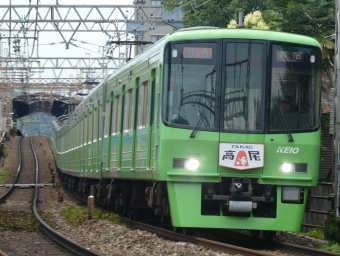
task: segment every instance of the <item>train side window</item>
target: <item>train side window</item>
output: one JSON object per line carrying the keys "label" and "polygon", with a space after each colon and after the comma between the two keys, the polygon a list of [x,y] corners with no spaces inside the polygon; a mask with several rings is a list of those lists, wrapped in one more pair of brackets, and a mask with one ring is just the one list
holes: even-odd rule
{"label": "train side window", "polygon": [[148,100],[148,91],[149,81],[143,81],[139,89],[139,106],[138,110],[139,122],[138,128],[145,128],[147,125],[147,118]]}
{"label": "train side window", "polygon": [[97,140],[98,132],[98,109],[96,108],[94,109],[94,113],[93,117],[94,115],[93,130],[93,141],[95,142]]}
{"label": "train side window", "polygon": [[89,115],[89,127],[88,125],[89,131],[89,135],[88,142],[91,142],[93,138],[93,111],[91,111]]}
{"label": "train side window", "polygon": [[132,107],[133,101],[133,89],[129,89],[127,92],[125,104],[124,111],[124,131],[130,131],[132,128],[132,113],[133,105]]}
{"label": "train side window", "polygon": [[84,119],[84,136],[83,141],[85,146],[85,143],[87,143],[88,129],[88,115],[86,115]]}
{"label": "train side window", "polygon": [[102,130],[102,121],[100,113],[101,113],[101,105],[99,101],[98,103],[97,118],[97,131],[98,129],[97,137],[99,142],[101,140],[103,131]]}
{"label": "train side window", "polygon": [[104,136],[107,137],[107,135],[108,135],[110,131],[109,130],[111,121],[110,116],[111,118],[112,107],[113,101],[109,100],[107,100],[106,105],[105,123],[105,129]]}
{"label": "train side window", "polygon": [[113,106],[114,104],[113,110],[113,114],[112,123],[111,128],[112,126],[112,134],[118,134],[119,130],[119,109],[120,99],[120,95],[117,95],[114,99]]}
{"label": "train side window", "polygon": [[78,133],[77,131],[78,135],[78,146],[79,148],[82,144],[82,136],[81,138],[82,130],[82,125],[83,123],[82,119],[79,119],[78,122]]}

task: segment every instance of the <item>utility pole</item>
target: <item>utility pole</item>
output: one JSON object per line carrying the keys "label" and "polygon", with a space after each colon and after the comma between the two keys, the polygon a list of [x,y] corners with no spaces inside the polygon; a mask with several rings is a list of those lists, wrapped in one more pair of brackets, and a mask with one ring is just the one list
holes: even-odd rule
{"label": "utility pole", "polygon": [[334,119],[335,117],[334,124],[334,165],[333,170],[335,174],[335,178],[333,184],[334,184],[335,198],[335,205],[336,217],[339,217],[339,205],[340,183],[340,111],[337,107],[337,102],[340,101],[340,57],[339,48],[340,36],[339,32],[340,22],[340,14],[339,10],[340,4],[340,0],[336,0],[336,19],[335,23],[336,27],[335,48],[336,59],[335,64],[335,72],[336,70],[335,77],[335,85],[334,108]]}

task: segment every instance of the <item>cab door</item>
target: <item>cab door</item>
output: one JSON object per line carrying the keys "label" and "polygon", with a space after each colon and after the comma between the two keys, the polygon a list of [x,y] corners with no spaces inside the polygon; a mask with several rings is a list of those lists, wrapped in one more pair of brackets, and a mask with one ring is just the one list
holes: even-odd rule
{"label": "cab door", "polygon": [[225,40],[223,44],[222,77],[221,98],[220,127],[218,172],[234,175],[254,174],[262,174],[264,161],[264,140],[265,86],[265,43],[260,41],[238,40]]}

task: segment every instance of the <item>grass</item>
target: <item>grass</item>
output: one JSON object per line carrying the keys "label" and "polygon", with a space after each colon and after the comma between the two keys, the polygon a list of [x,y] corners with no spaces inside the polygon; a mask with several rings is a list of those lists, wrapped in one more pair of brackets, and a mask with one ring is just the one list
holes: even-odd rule
{"label": "grass", "polygon": [[315,228],[313,229],[312,229],[308,232],[307,233],[303,233],[303,235],[311,237],[318,239],[325,240],[324,232],[322,228]]}
{"label": "grass", "polygon": [[34,215],[31,212],[27,211],[1,211],[0,214],[0,231],[20,231],[31,232],[35,231],[39,228],[39,224],[35,219]]}
{"label": "grass", "polygon": [[338,243],[334,243],[330,242],[324,245],[322,245],[317,249],[328,251],[335,253],[340,253],[340,245]]}
{"label": "grass", "polygon": [[[76,226],[80,225],[85,221],[88,219],[88,211],[86,207],[80,206],[72,206],[68,208],[61,211],[61,214],[66,220],[69,225]],[[123,223],[124,225],[123,220],[119,215],[112,213],[108,213],[102,210],[95,208],[94,211],[92,219],[99,220],[105,220],[113,222],[113,223],[122,225]]]}
{"label": "grass", "polygon": [[11,173],[7,171],[5,171],[1,169],[0,170],[0,184],[3,184],[10,179],[11,175]]}
{"label": "grass", "polygon": [[[329,240],[327,244],[320,245],[317,249],[318,249],[335,253],[340,253],[340,246],[338,243],[330,241]],[[326,240],[324,233],[324,230],[321,228],[315,228],[313,229],[306,233],[298,233],[300,234],[311,237],[317,239]]]}

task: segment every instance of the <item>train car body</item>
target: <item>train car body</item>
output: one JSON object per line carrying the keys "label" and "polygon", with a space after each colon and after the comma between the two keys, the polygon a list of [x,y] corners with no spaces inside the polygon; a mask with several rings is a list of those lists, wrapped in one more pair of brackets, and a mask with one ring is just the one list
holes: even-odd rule
{"label": "train car body", "polygon": [[319,43],[310,37],[269,31],[238,29],[197,28],[177,31],[168,35],[107,78],[82,102],[62,125],[55,123],[52,145],[58,167],[68,184],[86,194],[90,185],[96,185],[96,201],[120,212],[135,214],[149,209],[162,220],[170,218],[173,226],[189,228],[194,227],[277,231],[300,231],[309,188],[316,185],[318,178],[320,142],[321,49]]}

